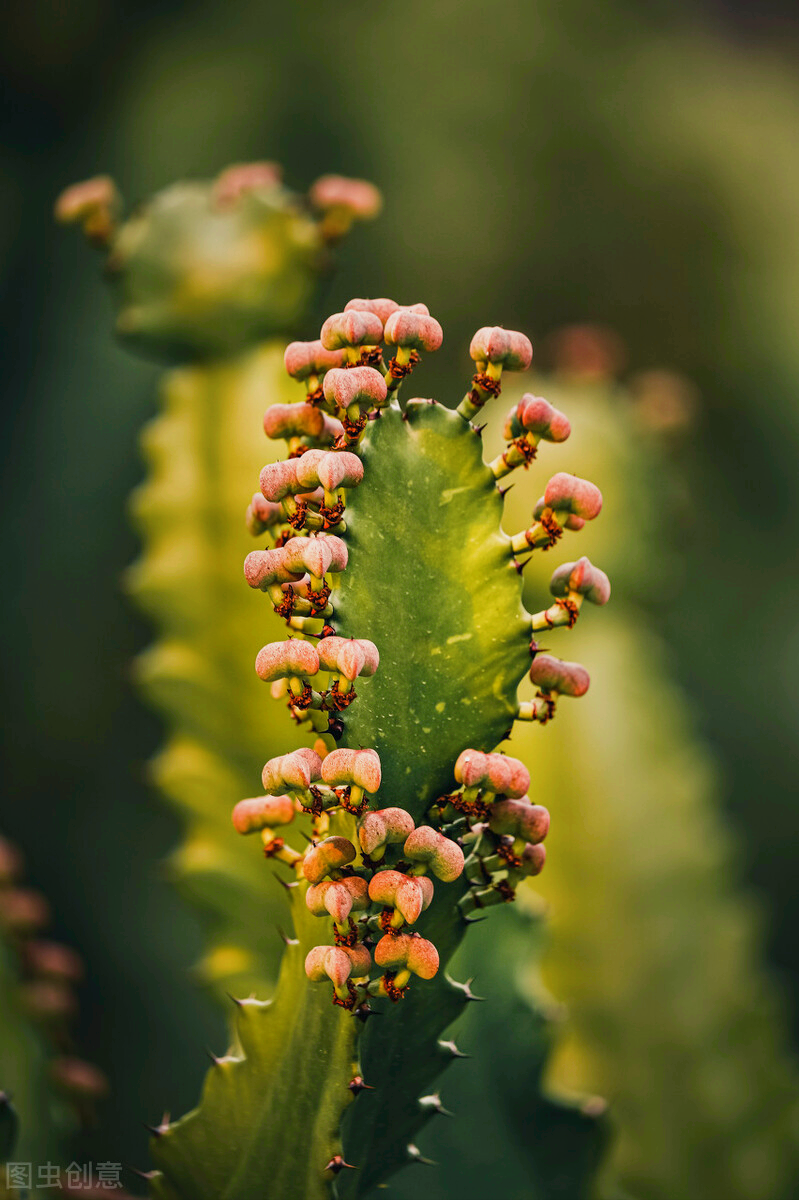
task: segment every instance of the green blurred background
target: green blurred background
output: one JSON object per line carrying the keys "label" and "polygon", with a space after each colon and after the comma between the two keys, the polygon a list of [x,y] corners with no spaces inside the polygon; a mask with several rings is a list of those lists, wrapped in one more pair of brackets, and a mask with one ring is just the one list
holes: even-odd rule
{"label": "green blurred background", "polygon": [[[702,406],[677,465],[692,506],[674,534],[683,567],[648,608],[688,696],[695,725],[719,757],[730,828],[741,838],[740,876],[763,901],[765,953],[782,980],[795,1034],[799,1037],[799,885],[796,868],[795,761],[799,632],[795,605],[799,422],[796,280],[799,273],[799,19],[789,3],[623,3],[444,0],[436,5],[197,3],[174,0],[7,0],[0,18],[0,54],[5,86],[0,153],[5,584],[0,594],[5,798],[1,826],[27,850],[31,877],[53,900],[59,934],[80,947],[91,967],[81,1012],[85,1052],[108,1068],[116,1090],[104,1113],[105,1128],[129,1132],[106,1151],[144,1165],[146,1133],[134,1123],[191,1106],[205,1065],[196,1048],[224,1037],[213,1005],[199,1005],[186,971],[199,952],[199,931],[157,870],[178,831],[143,783],[143,766],[162,736],[129,685],[129,662],[150,634],[120,595],[119,577],[138,549],[125,519],[126,496],[142,475],[136,433],[154,410],[156,372],[113,346],[110,305],[78,239],[52,227],[51,202],[62,186],[102,170],[115,176],[129,204],[181,176],[210,176],[230,161],[274,157],[300,189],[326,169],[372,178],[387,195],[384,216],[352,238],[329,294],[336,307],[352,294],[424,299],[445,325],[446,345],[425,367],[423,386],[447,403],[467,373],[463,350],[476,325],[496,321],[531,332],[537,344],[562,323],[590,320],[614,327],[627,343],[631,370],[666,364],[697,382]],[[159,1019],[165,1002],[187,1013],[180,1025]]]}

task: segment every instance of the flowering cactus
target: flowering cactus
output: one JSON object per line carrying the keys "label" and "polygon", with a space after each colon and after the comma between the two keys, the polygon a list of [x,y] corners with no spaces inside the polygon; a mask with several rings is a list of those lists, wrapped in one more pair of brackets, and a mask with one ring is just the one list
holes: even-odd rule
{"label": "flowering cactus", "polygon": [[[520,703],[516,690],[538,661],[537,632],[575,624],[584,601],[602,606],[610,596],[607,578],[585,558],[554,571],[551,604],[531,615],[521,605],[522,565],[502,528],[502,477],[535,458],[539,429],[514,433],[503,459],[486,466],[474,417],[500,391],[503,371],[528,367],[533,352],[525,335],[497,328],[481,330],[472,342],[475,376],[456,413],[426,399],[400,403],[400,389],[421,355],[441,345],[441,328],[423,306],[356,300],[324,323],[320,343],[291,344],[285,354],[288,370],[304,388],[291,413],[265,419],[288,442],[289,458],[265,466],[247,516],[247,527],[270,544],[248,555],[243,573],[251,589],[265,593],[290,633],[257,653],[256,671],[314,744],[270,758],[261,775],[266,794],[235,805],[233,826],[245,836],[257,832],[267,857],[286,869],[296,937],[288,939],[275,1002],[239,1001],[236,1031],[240,1051],[213,1064],[199,1108],[178,1124],[160,1129],[152,1147],[159,1172],[151,1183],[157,1196],[256,1196],[268,1177],[275,1195],[323,1196],[332,1181],[339,1196],[364,1196],[401,1165],[422,1159],[413,1139],[440,1106],[431,1090],[439,1071],[461,1052],[443,1034],[473,997],[469,986],[454,983],[443,970],[469,925],[486,909],[513,899],[520,881],[542,870],[549,813],[529,799],[530,775],[524,763],[494,750],[516,721],[550,721],[557,693],[580,695],[581,669],[548,657],[533,704]],[[542,512],[556,538],[576,511],[561,495],[577,495],[581,509],[595,516],[601,499],[592,484],[559,485]],[[333,444],[311,412],[339,425]],[[298,822],[311,840],[287,839]]]}

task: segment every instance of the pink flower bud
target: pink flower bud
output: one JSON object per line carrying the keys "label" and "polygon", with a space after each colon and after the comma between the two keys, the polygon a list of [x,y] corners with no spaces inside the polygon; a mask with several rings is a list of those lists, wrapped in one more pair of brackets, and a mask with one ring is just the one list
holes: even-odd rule
{"label": "pink flower bud", "polygon": [[323,176],[316,180],[309,190],[309,198],[312,205],[317,211],[325,212],[339,207],[348,210],[352,215],[361,219],[371,219],[380,212],[382,205],[382,197],[378,188],[370,182],[331,174]]}
{"label": "pink flower bud", "polygon": [[438,321],[426,314],[408,309],[400,309],[391,315],[385,324],[385,340],[387,344],[421,351],[432,352],[437,350],[443,342],[443,331]]}
{"label": "pink flower bud", "polygon": [[27,968],[33,974],[75,983],[80,982],[84,975],[84,966],[80,955],[70,947],[57,942],[41,940],[33,940],[26,943],[24,947],[24,957]]}
{"label": "pink flower bud", "polygon": [[332,548],[325,537],[323,535],[314,537],[299,536],[291,539],[280,548],[284,562],[292,571],[301,576],[306,571],[318,578],[323,577],[330,567],[333,555]]}
{"label": "pink flower bud", "polygon": [[339,881],[325,880],[309,887],[306,896],[307,907],[316,916],[330,915],[337,923],[342,924],[347,920],[352,911],[365,911],[370,905],[366,880],[358,876],[348,876]]}
{"label": "pink flower bud", "polygon": [[545,838],[549,829],[550,817],[548,810],[541,805],[532,805],[526,797],[522,799],[512,799],[495,802],[492,806],[489,818],[489,826],[493,833],[508,835],[523,839],[527,842],[537,844]]}
{"label": "pink flower bud", "polygon": [[305,342],[296,341],[289,344],[284,354],[284,362],[287,373],[298,381],[303,381],[311,375],[322,375],[330,369],[342,366],[346,358],[344,350],[330,350],[324,347],[320,340]]}
{"label": "pink flower bud", "polygon": [[381,764],[378,754],[373,749],[358,749],[342,748],[331,751],[321,764],[321,772],[324,782],[331,786],[337,786],[351,784],[361,788],[366,792],[373,795],[378,792],[381,784]]}
{"label": "pink flower bud", "polygon": [[232,823],[239,834],[248,834],[270,827],[288,824],[294,819],[295,811],[294,801],[287,795],[269,795],[241,800],[236,804],[232,813]]}
{"label": "pink flower bud", "polygon": [[302,490],[297,481],[296,464],[301,460],[295,459],[265,465],[261,472],[259,481],[262,494],[269,501],[276,503],[289,495]]}
{"label": "pink flower bud", "polygon": [[368,411],[383,404],[387,396],[387,386],[380,372],[369,366],[363,366],[347,369],[335,369],[328,372],[324,380],[324,394],[327,400],[345,411],[353,404],[357,404],[362,411]]}
{"label": "pink flower bud", "polygon": [[377,299],[351,299],[345,306],[345,311],[366,311],[377,315],[384,325],[387,320],[400,306],[394,301],[388,298],[379,298]]}
{"label": "pink flower bud", "polygon": [[504,368],[510,371],[526,370],[530,365],[533,353],[532,346],[528,338],[520,332],[507,330],[502,327],[483,327],[476,332],[470,344],[470,356],[474,361],[502,364]]}
{"label": "pink flower bud", "polygon": [[245,559],[244,568],[245,578],[250,587],[265,590],[276,584],[300,581],[303,572],[295,570],[287,559],[285,546],[275,550],[257,551],[250,552]]}
{"label": "pink flower bud", "polygon": [[51,1076],[55,1085],[62,1091],[68,1094],[88,1099],[99,1099],[107,1095],[109,1088],[107,1078],[99,1068],[79,1058],[70,1056],[59,1056],[53,1060],[50,1066]]}
{"label": "pink flower bud", "polygon": [[539,874],[542,870],[544,866],[546,858],[546,847],[541,843],[526,845],[521,855],[521,870],[525,876],[534,876]]}
{"label": "pink flower bud", "polygon": [[300,459],[289,460],[296,464],[295,471],[300,488],[314,488],[321,485],[329,491],[333,491],[339,487],[347,487],[356,486],[363,479],[363,464],[356,454],[345,451],[337,452],[317,450],[309,450]]}
{"label": "pink flower bud", "polygon": [[324,430],[324,415],[321,410],[307,403],[297,404],[276,404],[267,409],[263,421],[264,430],[267,436],[273,439],[286,439],[305,436],[318,439]]}
{"label": "pink flower bud", "polygon": [[272,190],[280,185],[282,177],[282,169],[279,164],[265,161],[241,164],[233,164],[221,172],[214,182],[213,189],[213,197],[220,207],[231,206],[242,196],[254,191],[263,190]]}
{"label": "pink flower bud", "polygon": [[256,672],[263,681],[268,682],[278,679],[294,676],[305,678],[317,674],[319,670],[319,660],[315,649],[310,643],[292,638],[286,641],[269,643],[260,650],[256,660]]}
{"label": "pink flower bud", "polygon": [[543,398],[526,393],[509,414],[505,426],[505,437],[510,439],[525,433],[531,433],[537,438],[555,443],[563,442],[569,437],[571,430],[570,422],[566,416]]}
{"label": "pink flower bud", "polygon": [[358,830],[361,847],[365,854],[370,855],[381,846],[405,841],[408,835],[413,831],[414,825],[413,819],[407,811],[398,807],[391,807],[386,809],[369,811],[361,819]]}
{"label": "pink flower bud", "polygon": [[376,872],[369,884],[369,898],[376,903],[396,908],[408,924],[413,924],[430,904],[434,893],[432,881],[426,877],[411,877],[393,869]]}
{"label": "pink flower bud", "polygon": [[379,344],[383,339],[383,324],[380,318],[374,313],[358,310],[351,310],[347,312],[333,314],[324,322],[321,332],[321,342],[329,350],[355,347],[363,344],[374,345]]}
{"label": "pink flower bud", "polygon": [[369,973],[371,966],[371,958],[368,951],[363,945],[359,944],[353,947],[335,946],[323,946],[315,947],[306,955],[305,966],[306,975],[312,982],[322,982],[326,978],[330,979],[336,988],[343,988],[350,977],[358,978]]}
{"label": "pink flower bud", "polygon": [[326,839],[316,845],[309,848],[303,860],[302,869],[306,879],[313,884],[319,883],[331,870],[338,870],[354,860],[356,853],[355,847],[348,839],[338,836],[334,836]]}
{"label": "pink flower bud", "polygon": [[7,884],[16,880],[23,871],[24,864],[22,856],[18,849],[5,838],[0,837],[0,884]]}
{"label": "pink flower bud", "polygon": [[556,511],[563,511],[571,513],[586,521],[594,519],[602,509],[602,493],[593,483],[564,472],[559,472],[552,477],[547,484],[544,496],[545,505]]}
{"label": "pink flower bud", "polygon": [[42,894],[32,889],[20,888],[0,890],[0,927],[16,933],[29,933],[48,924],[50,917],[49,905]]}
{"label": "pink flower bud", "polygon": [[482,788],[513,797],[524,796],[529,787],[530,779],[528,770],[520,760],[501,754],[485,754],[471,749],[462,752],[456,763],[454,773],[456,781],[469,788]]}
{"label": "pink flower bud", "polygon": [[279,504],[272,503],[264,498],[261,493],[255,493],[247,510],[246,517],[246,527],[253,536],[260,536],[269,528],[282,522],[283,518],[282,510]]}
{"label": "pink flower bud", "polygon": [[107,176],[98,176],[69,187],[63,191],[56,201],[55,216],[57,221],[64,224],[81,222],[87,236],[98,245],[106,245],[112,236],[120,201],[114,182]]}
{"label": "pink flower bud", "polygon": [[439,965],[439,955],[434,945],[417,934],[408,934],[390,935],[386,934],[379,942],[375,950],[375,963],[389,970],[397,970],[404,967],[423,979],[432,979],[437,972]]}
{"label": "pink flower bud", "polygon": [[530,679],[542,692],[551,693],[553,692],[574,697],[580,697],[586,693],[590,684],[590,677],[586,669],[579,663],[565,661],[544,653],[538,653],[533,660],[530,670]]}
{"label": "pink flower bud", "polygon": [[325,670],[339,673],[352,681],[360,675],[369,676],[373,675],[379,664],[379,654],[374,644],[365,639],[344,639],[334,635],[323,639],[317,645],[320,667]]}
{"label": "pink flower bud", "polygon": [[587,557],[583,556],[576,562],[566,563],[556,569],[550,581],[550,592],[557,597],[565,597],[572,593],[581,595],[590,602],[601,606],[609,601],[611,589],[607,574],[592,565]]}
{"label": "pink flower bud", "polygon": [[428,826],[420,826],[409,835],[404,846],[404,855],[413,861],[425,864],[442,882],[451,882],[461,874],[464,864],[464,857],[461,848],[455,842]]}

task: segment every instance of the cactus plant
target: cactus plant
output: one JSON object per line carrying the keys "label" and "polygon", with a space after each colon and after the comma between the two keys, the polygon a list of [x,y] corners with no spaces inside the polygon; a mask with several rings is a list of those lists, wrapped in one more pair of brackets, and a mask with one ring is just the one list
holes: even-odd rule
{"label": "cactus plant", "polygon": [[[399,390],[421,355],[440,346],[442,330],[424,306],[356,300],[324,323],[320,342],[289,345],[286,367],[305,387],[304,399],[267,417],[266,425],[287,439],[289,458],[265,466],[248,514],[249,529],[271,543],[247,556],[244,575],[252,589],[263,592],[291,630],[287,641],[267,643],[257,655],[256,671],[315,743],[268,760],[261,776],[266,795],[237,803],[232,822],[243,836],[258,832],[267,857],[285,865],[294,921],[274,1002],[237,1001],[237,1050],[212,1065],[198,1110],[153,1139],[155,1196],[256,1196],[268,1175],[274,1196],[323,1196],[331,1179],[339,1197],[366,1195],[404,1164],[422,1159],[414,1138],[441,1105],[432,1089],[441,1068],[461,1053],[444,1033],[474,996],[447,976],[444,968],[479,911],[513,899],[519,882],[542,869],[549,814],[527,798],[530,776],[522,762],[494,750],[516,720],[548,721],[575,668],[551,659],[533,701],[518,703],[518,685],[536,661],[536,633],[574,624],[584,601],[604,605],[609,595],[608,578],[585,557],[566,564],[552,575],[552,602],[532,616],[521,605],[521,574],[512,539],[501,530],[502,479],[534,458],[540,440],[563,440],[561,414],[513,406],[506,450],[487,466],[473,419],[500,389],[503,371],[527,368],[533,352],[525,336],[496,327],[479,330],[470,346],[476,374],[457,412],[425,399],[399,404]],[[594,486],[565,475],[552,484],[558,496],[540,514],[548,545],[571,523],[596,516],[602,500]],[[310,843],[289,846],[286,831],[301,813],[312,822]],[[382,343],[396,351],[386,365]]]}

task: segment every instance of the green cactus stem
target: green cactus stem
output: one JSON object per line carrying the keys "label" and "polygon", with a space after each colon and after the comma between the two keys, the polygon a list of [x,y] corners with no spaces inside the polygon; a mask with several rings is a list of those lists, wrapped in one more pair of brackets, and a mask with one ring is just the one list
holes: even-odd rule
{"label": "green cactus stem", "polygon": [[[372,184],[328,176],[314,183],[307,200],[285,190],[275,163],[250,163],[227,168],[213,182],[173,184],[124,220],[113,182],[102,176],[66,190],[55,206],[59,220],[79,223],[102,252],[118,311],[117,334],[138,355],[181,364],[162,378],[160,415],[145,429],[142,441],[149,477],[133,496],[133,518],[145,544],[142,557],[126,576],[128,589],[156,626],[159,640],[136,662],[136,676],[146,698],[164,715],[170,738],[151,766],[153,780],[185,822],[185,838],[170,858],[169,870],[180,890],[203,912],[209,945],[196,971],[225,1004],[226,991],[266,993],[276,980],[281,948],[273,928],[288,918],[282,891],[245,849],[230,827],[229,808],[245,793],[262,761],[264,744],[258,684],[249,667],[250,597],[235,583],[235,566],[246,551],[248,534],[240,525],[240,482],[257,474],[263,455],[252,433],[262,419],[265,395],[290,400],[282,367],[283,337],[300,325],[331,260],[331,248],[355,221],[374,216],[381,200]],[[275,714],[275,737],[286,740],[290,721]],[[265,634],[279,635],[280,621],[266,613]],[[257,925],[247,918],[254,904],[267,918]]]}
{"label": "green cactus stem", "polygon": [[[423,352],[439,347],[442,329],[422,305],[402,308],[390,301],[353,301],[323,326],[321,342],[288,347],[288,370],[306,384],[295,423],[278,414],[287,434],[309,427],[309,410],[320,409],[340,427],[330,450],[308,438],[286,460],[265,466],[247,520],[256,536],[270,531],[270,546],[249,554],[244,571],[249,586],[264,592],[291,630],[289,640],[263,646],[255,670],[317,742],[268,761],[261,776],[267,795],[237,804],[233,822],[243,834],[258,832],[267,855],[286,864],[320,929],[316,945],[307,946],[307,919],[295,923],[311,990],[308,1005],[315,990],[343,1023],[360,1032],[352,1078],[366,1080],[372,1090],[357,1097],[345,1119],[338,1153],[295,1168],[320,1188],[332,1173],[339,1196],[365,1196],[402,1165],[422,1159],[413,1139],[440,1107],[431,1099],[435,1078],[461,1052],[443,1034],[473,997],[468,987],[448,980],[444,969],[477,910],[513,899],[519,882],[543,867],[548,814],[526,798],[531,776],[520,761],[492,752],[516,719],[539,719],[518,706],[517,689],[535,654],[534,629],[574,624],[584,598],[603,605],[610,594],[606,577],[585,559],[566,565],[553,579],[554,602],[536,617],[522,608],[520,567],[500,524],[502,504],[493,471],[483,463],[479,434],[467,418],[500,390],[503,370],[529,366],[532,351],[525,336],[498,329],[481,330],[471,345],[477,369],[466,399],[456,414],[431,401],[399,402],[400,386]],[[215,1129],[210,1156],[225,1154],[212,1068],[198,1111],[154,1141],[156,1195],[192,1195],[179,1165],[197,1158],[182,1130]],[[302,1056],[266,1059],[257,1041],[229,1069],[243,1081],[256,1066],[272,1079],[284,1072],[315,1093],[313,1112],[329,1112],[328,1088],[340,1099],[347,1087],[346,1073],[314,1080],[318,1067],[337,1055],[338,1035],[330,1042],[302,1038]],[[249,1176],[225,1176],[226,1195],[254,1196],[255,1180],[267,1178],[268,1158]],[[306,847],[288,847],[286,830],[301,811],[312,818],[312,839]],[[247,1083],[227,1091],[228,1109],[246,1110]],[[299,997],[303,986],[286,962],[280,986]],[[263,1144],[261,1125],[236,1134],[235,1145]],[[381,343],[396,350],[386,363]]]}

